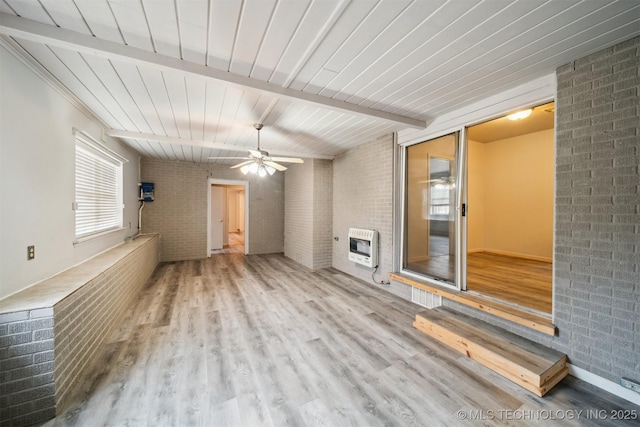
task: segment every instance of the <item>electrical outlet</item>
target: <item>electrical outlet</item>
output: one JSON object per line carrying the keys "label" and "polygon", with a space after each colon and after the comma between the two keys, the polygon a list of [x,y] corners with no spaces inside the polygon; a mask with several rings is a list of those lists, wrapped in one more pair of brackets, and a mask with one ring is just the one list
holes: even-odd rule
{"label": "electrical outlet", "polygon": [[33,245],[29,246],[28,247],[28,260],[33,260],[35,257],[35,246]]}
{"label": "electrical outlet", "polygon": [[622,386],[635,392],[640,393],[640,383],[636,382],[633,381],[628,379],[622,378],[620,382]]}

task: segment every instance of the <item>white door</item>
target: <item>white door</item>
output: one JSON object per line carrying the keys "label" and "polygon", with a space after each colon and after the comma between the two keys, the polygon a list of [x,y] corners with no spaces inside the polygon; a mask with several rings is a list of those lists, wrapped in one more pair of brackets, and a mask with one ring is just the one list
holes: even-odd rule
{"label": "white door", "polygon": [[211,186],[211,249],[214,250],[223,248],[223,238],[224,234],[223,230],[224,226],[224,188],[221,187]]}

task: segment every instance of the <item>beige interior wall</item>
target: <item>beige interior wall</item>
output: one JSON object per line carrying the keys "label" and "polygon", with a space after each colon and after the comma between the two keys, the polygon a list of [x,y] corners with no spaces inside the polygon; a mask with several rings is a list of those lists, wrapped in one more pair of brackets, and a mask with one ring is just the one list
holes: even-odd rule
{"label": "beige interior wall", "polygon": [[485,178],[483,166],[485,165],[485,144],[475,141],[469,140],[468,145],[467,180],[468,184],[467,239],[467,248],[469,252],[478,251],[484,249],[485,245],[484,241],[485,231],[485,204],[484,200],[485,194]]}
{"label": "beige interior wall", "polygon": [[238,194],[237,203],[237,227],[243,234],[245,230],[245,191],[241,190]]}
{"label": "beige interior wall", "polygon": [[469,144],[469,214],[468,231],[470,251],[483,249],[496,252],[548,260],[552,259],[554,167],[554,131],[551,129],[522,136],[482,144],[474,142]]}
{"label": "beige interior wall", "polygon": [[243,232],[244,228],[244,199],[245,195],[243,190],[233,189],[235,188],[229,188],[227,193],[228,201],[228,232],[232,233],[237,231]]}

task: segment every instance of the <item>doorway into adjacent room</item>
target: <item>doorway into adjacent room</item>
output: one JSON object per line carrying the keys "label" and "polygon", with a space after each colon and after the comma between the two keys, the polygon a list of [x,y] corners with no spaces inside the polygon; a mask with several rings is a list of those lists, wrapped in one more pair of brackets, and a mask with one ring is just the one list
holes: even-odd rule
{"label": "doorway into adjacent room", "polygon": [[248,215],[247,208],[247,184],[243,182],[209,180],[210,188],[209,195],[208,248],[208,255],[227,253],[238,253],[247,254],[248,231],[247,222]]}
{"label": "doorway into adjacent room", "polygon": [[529,108],[525,117],[517,121],[505,116],[467,127],[462,130],[407,146],[404,159],[404,211],[402,272],[427,281],[495,299],[529,310],[547,314],[552,313],[552,265],[555,155],[554,148],[554,102]]}
{"label": "doorway into adjacent room", "polygon": [[528,109],[522,119],[505,116],[467,128],[467,261],[466,290],[500,299],[523,307],[550,314],[552,310],[552,269],[554,189],[554,102]]}

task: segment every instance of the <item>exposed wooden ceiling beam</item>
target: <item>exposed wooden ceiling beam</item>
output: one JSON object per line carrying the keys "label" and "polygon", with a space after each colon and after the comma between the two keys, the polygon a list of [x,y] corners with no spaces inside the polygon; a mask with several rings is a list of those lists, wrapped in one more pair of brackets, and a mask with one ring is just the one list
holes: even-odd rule
{"label": "exposed wooden ceiling beam", "polygon": [[[107,136],[119,138],[154,141],[159,142],[178,145],[187,145],[202,148],[206,148],[229,151],[246,152],[250,149],[254,149],[257,147],[253,147],[215,143],[208,141],[202,141],[150,134],[113,129],[109,129],[104,132]],[[330,160],[335,158],[331,155],[315,153],[306,153],[265,149],[272,155],[276,155],[314,159],[325,159]]]}
{"label": "exposed wooden ceiling beam", "polygon": [[352,114],[360,115],[412,128],[423,129],[427,125],[424,121],[353,104],[289,88],[212,68],[130,46],[120,44],[8,14],[0,13],[0,31],[7,35],[49,45],[61,47],[93,55],[130,62],[140,65],[178,72],[202,78],[215,80],[221,83],[258,91],[270,95],[295,101],[309,103],[326,108]]}

